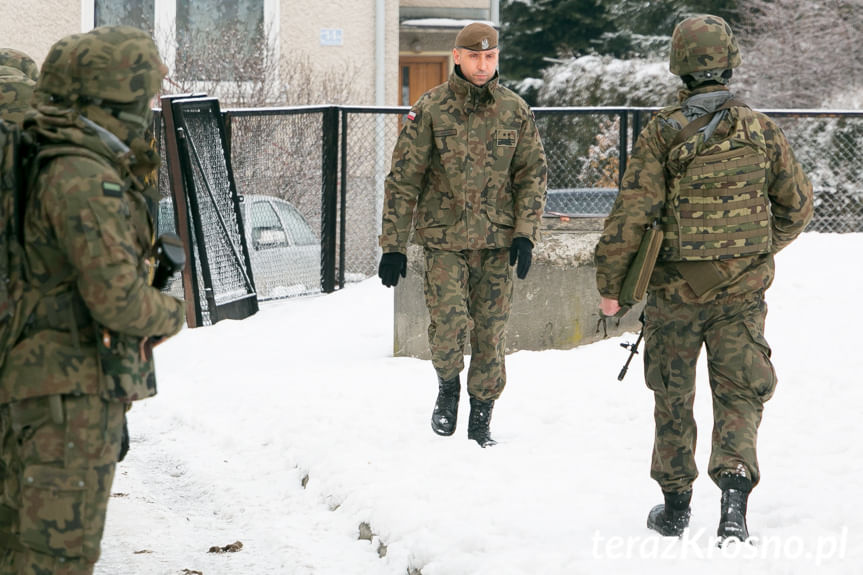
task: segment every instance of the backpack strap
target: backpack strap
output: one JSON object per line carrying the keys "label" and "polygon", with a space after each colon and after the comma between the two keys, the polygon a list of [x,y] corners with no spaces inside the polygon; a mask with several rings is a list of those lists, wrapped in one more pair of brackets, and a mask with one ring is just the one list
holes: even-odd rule
{"label": "backpack strap", "polygon": [[701,129],[705,127],[712,120],[716,113],[737,106],[749,107],[745,103],[734,98],[729,98],[713,112],[699,117],[689,123],[680,130],[672,141],[668,149],[670,150],[684,142],[696,134]]}

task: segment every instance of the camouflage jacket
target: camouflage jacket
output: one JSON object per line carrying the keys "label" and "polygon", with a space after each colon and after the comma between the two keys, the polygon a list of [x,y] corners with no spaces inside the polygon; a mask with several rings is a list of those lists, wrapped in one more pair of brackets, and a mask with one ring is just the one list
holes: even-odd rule
{"label": "camouflage jacket", "polygon": [[130,401],[155,394],[154,366],[146,345],[147,339],[171,336],[180,330],[184,321],[184,306],[180,301],[150,286],[153,249],[153,224],[141,186],[129,170],[130,154],[119,140],[110,141],[110,133],[85,125],[81,117],[69,110],[43,109],[28,127],[40,142],[45,155],[35,183],[29,192],[24,228],[31,284],[48,291],[36,307],[19,342],[11,350],[0,373],[0,403],[51,394],[98,394],[109,400]]}
{"label": "camouflage jacket", "polygon": [[477,87],[454,72],[448,81],[424,94],[406,117],[393,153],[391,170],[386,179],[382,226],[379,242],[384,252],[405,252],[413,224],[415,228],[414,241],[429,247],[455,251],[508,247],[514,237],[526,237],[536,244],[545,203],[547,171],[546,158],[532,113],[526,103],[511,91],[498,85],[497,75],[483,87]]}
{"label": "camouflage jacket", "polygon": [[[769,160],[767,193],[772,213],[772,249],[771,253],[706,262],[680,262],[658,261],[647,289],[667,298],[692,303],[711,301],[718,297],[738,295],[766,289],[771,285],[775,270],[773,255],[787,245],[805,229],[813,214],[812,187],[791,149],[781,129],[766,115],[746,110],[758,120]],[[671,114],[681,109],[680,105],[665,107],[644,128],[634,148],[621,184],[621,188],[596,248],[597,286],[601,296],[617,299],[626,272],[637,251],[646,226],[661,217],[666,199],[667,172],[665,162],[669,147],[680,127],[670,120]],[[708,145],[720,141],[733,131],[741,109],[732,107],[721,117],[707,141]],[[727,89],[719,85],[689,91],[681,90],[680,100],[683,105],[691,96]]]}

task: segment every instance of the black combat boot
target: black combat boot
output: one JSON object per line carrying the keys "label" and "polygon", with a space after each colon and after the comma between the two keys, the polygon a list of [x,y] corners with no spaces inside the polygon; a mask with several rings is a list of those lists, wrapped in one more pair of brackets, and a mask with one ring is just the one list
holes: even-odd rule
{"label": "black combat boot", "polygon": [[436,401],[431,420],[431,425],[434,432],[439,435],[446,436],[452,435],[455,431],[457,420],[459,399],[460,395],[460,379],[458,374],[453,378],[448,380],[444,380],[439,377],[439,392]]}
{"label": "black combat boot", "polygon": [[468,438],[474,440],[483,448],[490,446],[496,445],[497,442],[490,437],[490,432],[489,428],[494,401],[493,400],[483,401],[470,396],[470,410],[468,430]]}
{"label": "black combat boot", "polygon": [[749,537],[748,529],[746,521],[746,514],[749,494],[752,488],[752,482],[747,476],[729,473],[720,475],[718,483],[722,490],[721,501],[721,512],[717,535],[722,542],[735,538],[740,541],[746,541]]}
{"label": "black combat boot", "polygon": [[665,503],[658,505],[651,509],[647,521],[647,527],[665,536],[673,536],[680,537],[689,524],[690,516],[690,503],[692,495],[692,490],[681,493],[669,493],[663,492]]}

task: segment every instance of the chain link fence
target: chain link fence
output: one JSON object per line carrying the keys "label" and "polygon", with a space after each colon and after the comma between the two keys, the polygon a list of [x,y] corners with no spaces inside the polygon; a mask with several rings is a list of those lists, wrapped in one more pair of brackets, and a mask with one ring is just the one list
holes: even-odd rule
{"label": "chain link fence", "polygon": [[[301,281],[261,291],[261,300],[336,289],[376,274],[379,252],[378,243],[385,177],[389,171],[391,155],[406,108],[350,107],[304,107],[276,109],[235,109],[226,111],[231,161],[239,194],[275,198],[288,203],[301,215],[317,242],[318,282]],[[601,217],[609,213],[634,140],[656,108],[535,108],[534,112],[549,162],[547,216]],[[817,211],[808,230],[834,233],[863,232],[863,111],[766,110],[782,128],[813,184]],[[301,267],[296,256],[279,255],[273,267]],[[256,282],[264,276],[252,262]],[[160,176],[160,187],[168,182]]]}
{"label": "chain link fence", "polygon": [[797,158],[803,166],[813,185],[815,206],[815,214],[807,230],[828,233],[863,232],[863,111],[796,111],[776,110],[767,112],[783,129]]}
{"label": "chain link fence", "polygon": [[380,232],[383,201],[384,180],[390,168],[391,155],[400,129],[403,110],[397,107],[388,109],[355,107],[342,109],[341,189],[343,206],[341,222],[345,240],[344,253],[341,258],[345,274],[341,281],[360,281],[376,273],[380,251],[377,238]]}

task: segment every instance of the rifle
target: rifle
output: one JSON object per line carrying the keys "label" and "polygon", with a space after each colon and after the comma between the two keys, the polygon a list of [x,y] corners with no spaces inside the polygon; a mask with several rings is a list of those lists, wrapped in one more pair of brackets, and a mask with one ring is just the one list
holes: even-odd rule
{"label": "rifle", "polygon": [[621,343],[620,346],[630,351],[629,356],[620,371],[617,378],[619,382],[624,379],[634,355],[638,353],[638,347],[643,337],[644,329],[644,312],[642,311],[638,320],[642,323],[642,328],[639,333],[635,343]]}

